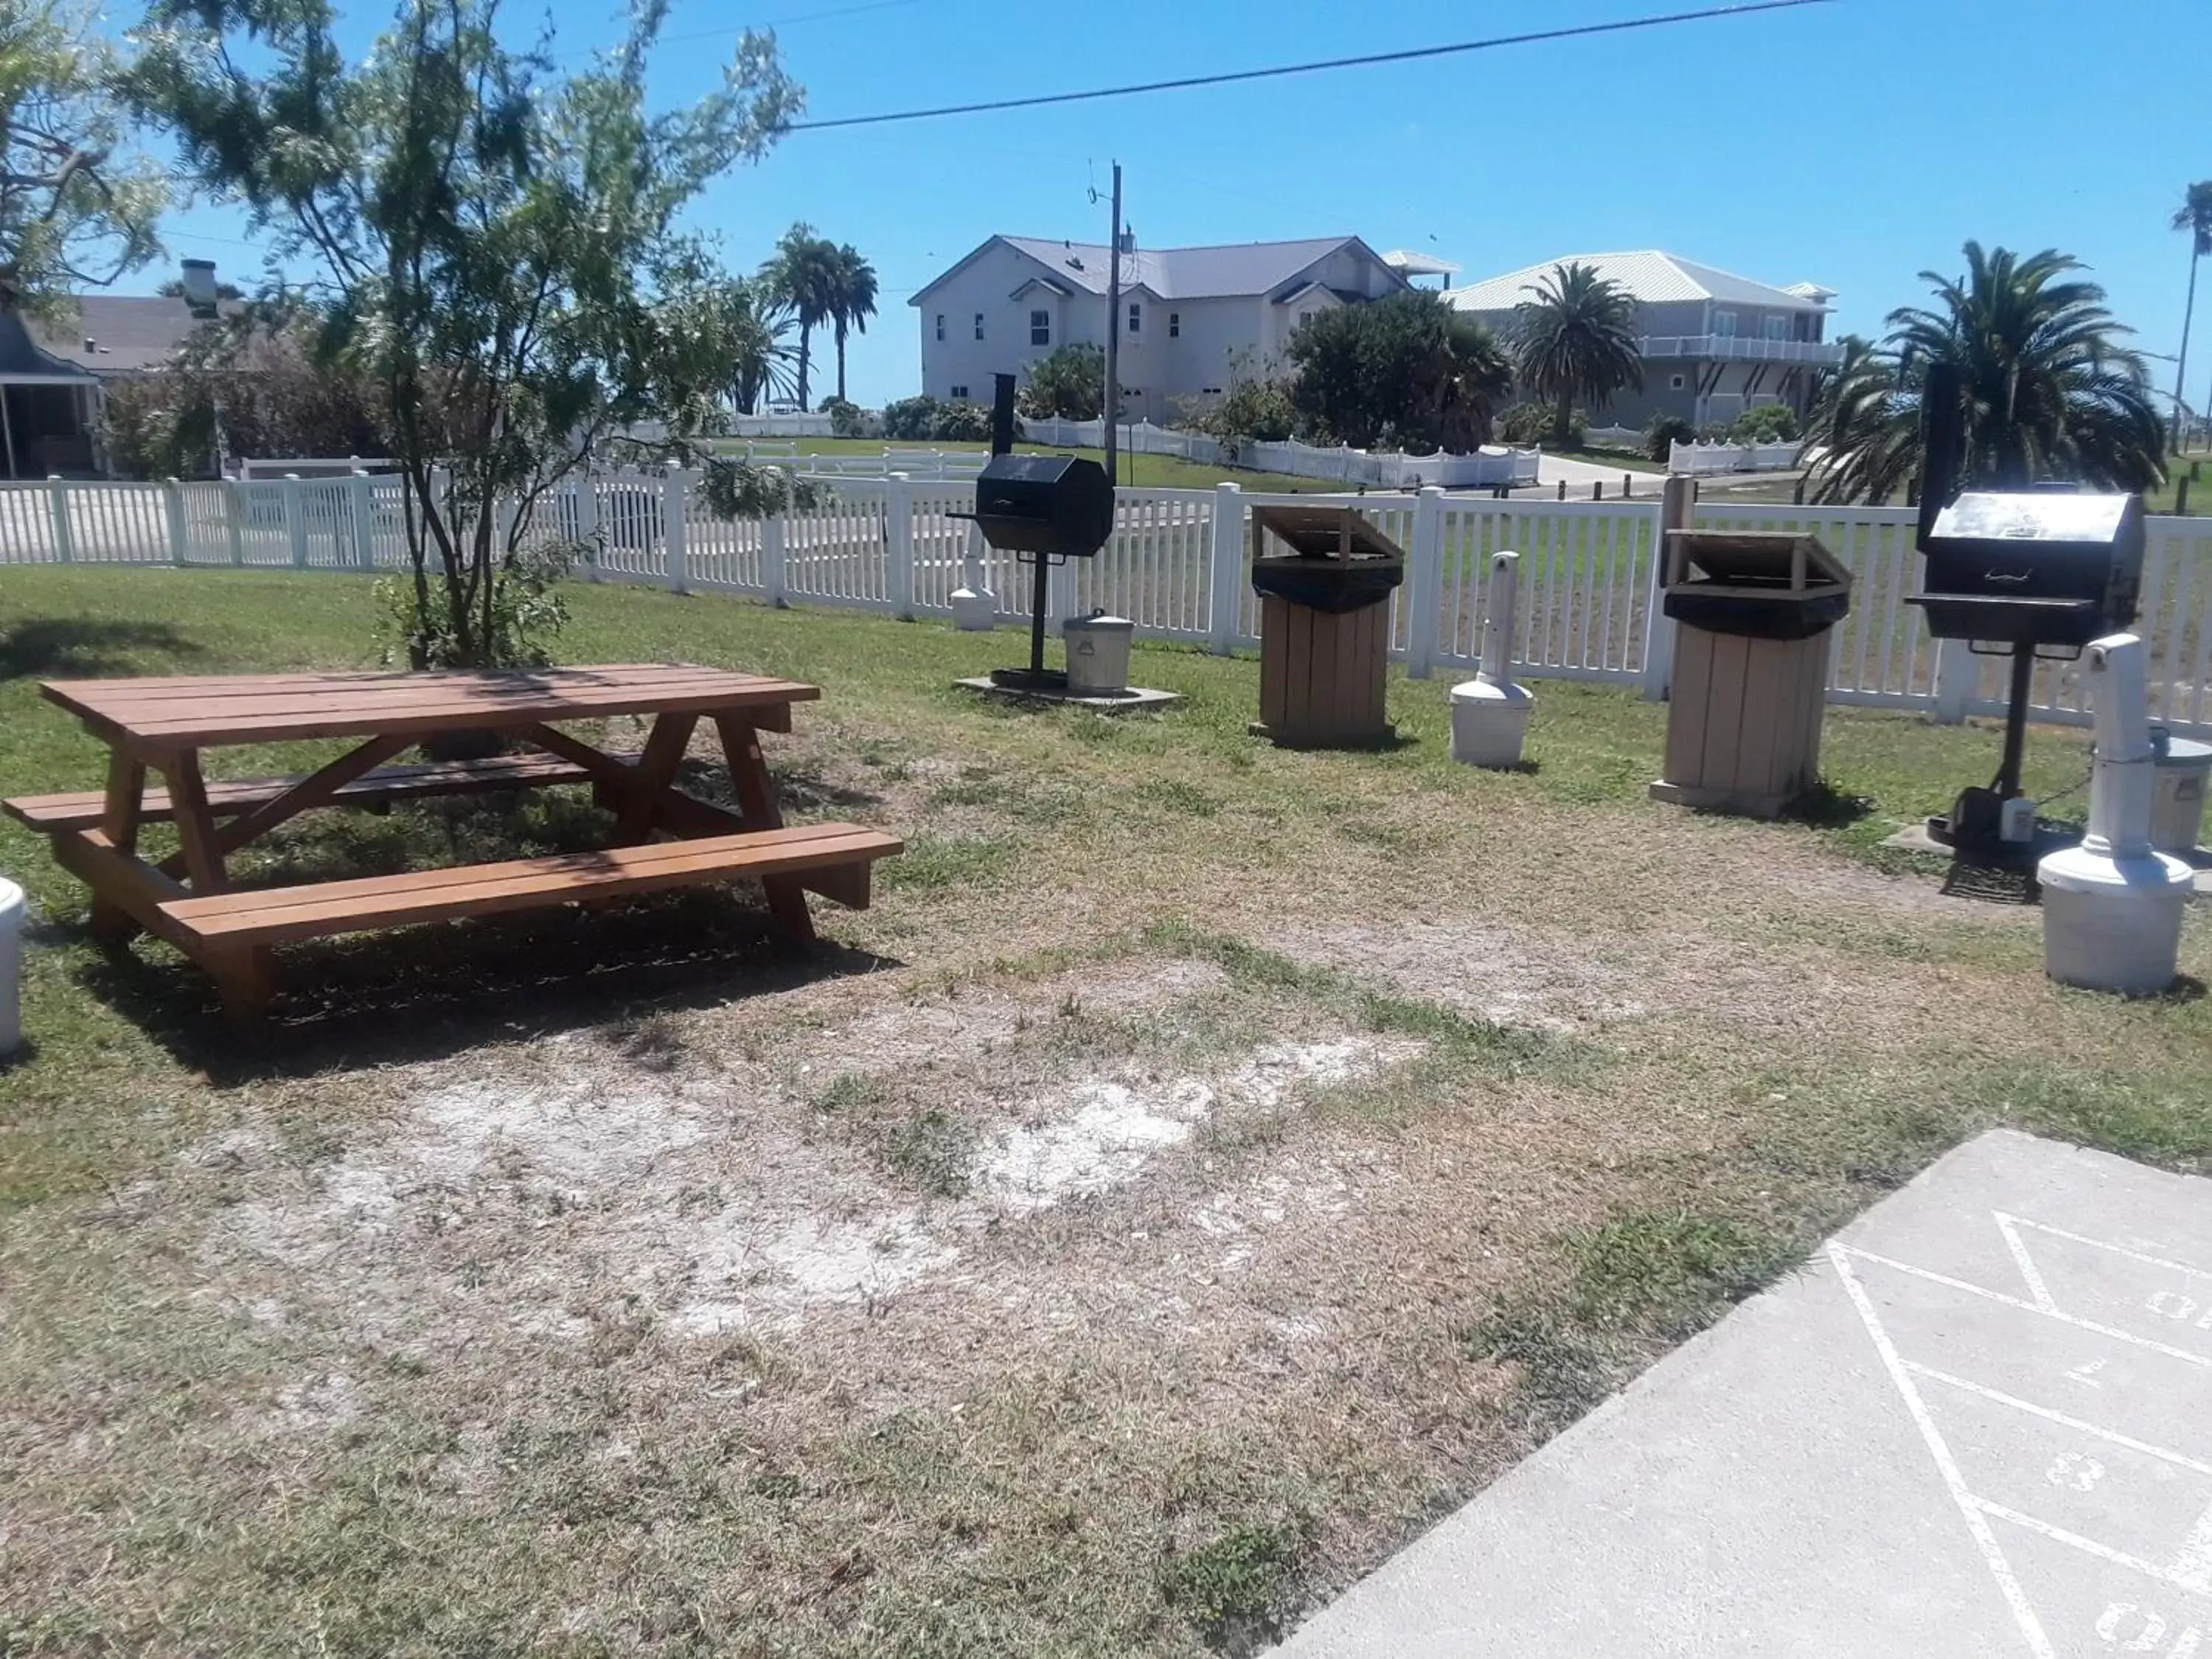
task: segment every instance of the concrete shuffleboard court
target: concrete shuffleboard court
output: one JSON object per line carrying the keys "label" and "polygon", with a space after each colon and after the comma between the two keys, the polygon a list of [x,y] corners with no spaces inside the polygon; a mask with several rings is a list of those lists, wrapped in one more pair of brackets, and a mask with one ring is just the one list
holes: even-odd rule
{"label": "concrete shuffleboard court", "polygon": [[2008,1132],[1993,1132],[1955,1151],[1825,1245],[1805,1270],[1675,1352],[1316,1615],[1277,1651],[1282,1659],[1582,1659],[1591,1654],[2058,1659],[2212,1659],[2212,1183]]}

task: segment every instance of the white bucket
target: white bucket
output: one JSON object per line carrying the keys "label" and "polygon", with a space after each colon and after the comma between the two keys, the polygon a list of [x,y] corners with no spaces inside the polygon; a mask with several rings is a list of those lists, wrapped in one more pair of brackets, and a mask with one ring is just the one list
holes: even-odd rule
{"label": "white bucket", "polygon": [[2212,773],[2212,744],[2169,737],[2154,763],[2155,781],[2151,811],[2150,841],[2157,849],[2185,858],[2197,848],[2202,832],[2208,775]]}
{"label": "white bucket", "polygon": [[20,994],[22,938],[26,915],[25,896],[20,886],[0,878],[0,1057],[13,1052],[21,1043]]}
{"label": "white bucket", "polygon": [[1062,624],[1070,692],[1080,695],[1111,696],[1127,690],[1133,627],[1130,620],[1096,613],[1088,617],[1066,618]]}
{"label": "white bucket", "polygon": [[2194,874],[2188,866],[2164,854],[2118,859],[2077,846],[2049,855],[2039,865],[2047,973],[2060,983],[2126,994],[2164,992],[2175,980],[2185,907],[2193,888]]}
{"label": "white bucket", "polygon": [[1451,735],[1450,751],[1453,760],[1478,767],[1508,769],[1520,765],[1534,696],[1523,687],[1510,683],[1497,684],[1479,678],[1454,686],[1450,693]]}

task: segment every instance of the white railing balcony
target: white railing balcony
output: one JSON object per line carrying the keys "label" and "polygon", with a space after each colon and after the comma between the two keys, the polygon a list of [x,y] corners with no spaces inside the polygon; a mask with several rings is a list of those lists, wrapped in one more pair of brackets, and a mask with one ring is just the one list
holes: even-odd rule
{"label": "white railing balcony", "polygon": [[1841,362],[1843,353],[1841,343],[1777,340],[1757,337],[1711,335],[1643,337],[1639,342],[1640,354],[1646,359],[1705,358],[1827,365]]}

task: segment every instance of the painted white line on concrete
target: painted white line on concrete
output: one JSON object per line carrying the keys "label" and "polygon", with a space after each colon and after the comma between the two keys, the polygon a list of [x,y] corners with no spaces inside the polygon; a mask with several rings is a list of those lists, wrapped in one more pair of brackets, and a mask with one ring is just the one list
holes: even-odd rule
{"label": "painted white line on concrete", "polygon": [[2045,1632],[1982,1509],[1968,1490],[1963,1474],[1939,1431],[1895,1346],[1886,1332],[1869,1294],[1853,1273],[1845,1248],[1831,1243],[1826,1253],[1923,1439],[1958,1510],[2012,1613],[2031,1653],[2038,1659],[2057,1659],[2057,1652]]}
{"label": "painted white line on concrete", "polygon": [[2198,1592],[2199,1588],[2165,1568],[2048,1522],[1986,1499],[1969,1497],[1966,1501],[1987,1516],[2004,1521],[2087,1554],[2184,1590]]}
{"label": "painted white line on concrete", "polygon": [[1993,1212],[1993,1217],[2039,1311],[2057,1312],[2057,1306],[2018,1231],[2017,1218],[2001,1212]]}
{"label": "painted white line on concrete", "polygon": [[2212,1595],[2212,1507],[2209,1507],[2190,1530],[2170,1570],[2177,1580],[2201,1594]]}
{"label": "painted white line on concrete", "polygon": [[2120,1255],[2144,1264],[2177,1271],[2197,1278],[2212,1280],[2212,1271],[2163,1257],[2148,1254],[2111,1242],[2098,1239],[2021,1217],[2005,1217],[2015,1224],[2087,1246]]}
{"label": "painted white line on concrete", "polygon": [[2118,1328],[2054,1310],[2039,1308],[2029,1300],[1995,1291],[1856,1247],[1832,1245],[1830,1253],[1843,1250],[1908,1274],[2063,1323],[2203,1367],[2212,1368],[2212,1356],[2162,1343]]}
{"label": "painted white line on concrete", "polygon": [[[1911,1360],[1902,1362],[1909,1371],[2103,1440],[2211,1476],[2212,1463],[2157,1446]],[[2212,1551],[2212,1533],[2208,1533],[2207,1549]],[[2207,1515],[2207,1523],[2212,1523],[2212,1515]]]}

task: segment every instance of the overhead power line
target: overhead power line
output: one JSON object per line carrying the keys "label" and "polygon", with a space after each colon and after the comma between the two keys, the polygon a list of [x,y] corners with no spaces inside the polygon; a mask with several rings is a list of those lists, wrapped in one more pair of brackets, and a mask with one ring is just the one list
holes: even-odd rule
{"label": "overhead power line", "polygon": [[1831,3],[1832,0],[1748,0],[1740,3],[1429,46],[1251,70],[1195,76],[1082,91],[1041,94],[866,115],[795,122],[783,130],[794,132],[878,125],[962,115],[1024,109],[1255,81],[1462,54],[1504,47],[1649,29],[1671,25]]}

